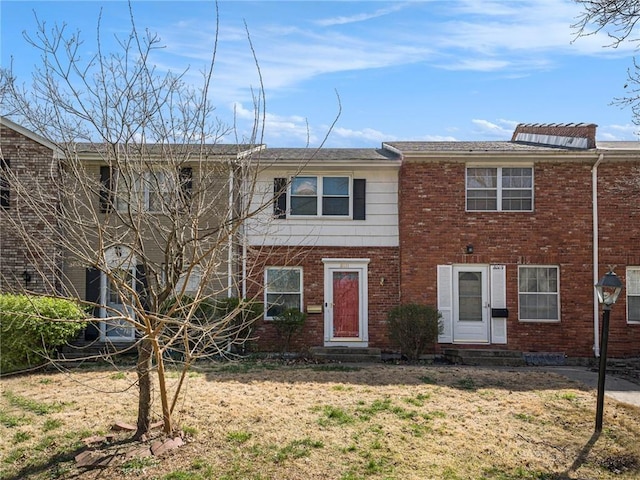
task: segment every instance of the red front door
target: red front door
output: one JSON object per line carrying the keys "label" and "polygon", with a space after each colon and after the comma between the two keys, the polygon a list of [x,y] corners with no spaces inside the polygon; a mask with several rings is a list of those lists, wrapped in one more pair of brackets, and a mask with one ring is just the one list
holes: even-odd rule
{"label": "red front door", "polygon": [[360,338],[360,299],[359,272],[355,271],[332,271],[333,309],[333,338]]}

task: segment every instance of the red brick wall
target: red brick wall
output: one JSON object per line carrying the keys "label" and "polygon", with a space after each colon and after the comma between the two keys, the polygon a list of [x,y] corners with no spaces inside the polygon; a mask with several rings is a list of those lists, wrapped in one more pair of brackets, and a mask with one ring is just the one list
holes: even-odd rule
{"label": "red brick wall", "polygon": [[[589,357],[593,355],[593,302],[591,161],[537,162],[534,168],[534,212],[465,212],[465,163],[431,162],[404,162],[400,177],[400,207],[401,301],[436,304],[436,265],[441,264],[503,264],[507,266],[507,305],[509,312],[507,323],[508,349],[529,352],[563,352],[572,357]],[[619,162],[614,164],[602,164],[600,171],[602,189],[599,200],[602,214],[609,204],[615,214],[608,214],[608,221],[601,221],[600,265],[618,264],[617,273],[624,274],[625,265],[640,264],[640,199],[630,186],[623,186],[617,176],[628,177],[630,167]],[[561,322],[557,323],[519,322],[518,317],[518,265],[556,265],[560,267]],[[611,356],[640,356],[640,325],[627,325],[623,298],[613,310],[610,349]],[[467,244],[473,244],[474,253],[470,255],[464,253]],[[607,229],[616,232],[609,236]]]}
{"label": "red brick wall", "polygon": [[[29,290],[41,293],[49,292],[57,286],[57,269],[61,261],[61,253],[48,232],[48,225],[53,224],[57,197],[55,180],[51,176],[56,174],[56,168],[52,169],[53,155],[50,149],[7,127],[0,125],[0,144],[3,158],[10,161],[11,176],[22,184],[25,192],[40,192],[48,196],[47,209],[34,209],[12,184],[10,196],[10,206],[8,210],[0,208],[0,292],[19,291],[26,286],[21,273],[27,270],[31,276],[31,281],[27,286]],[[10,220],[18,220],[25,230],[21,234]],[[24,240],[25,236],[30,239],[30,246]]]}
{"label": "red brick wall", "polygon": [[[627,266],[640,266],[640,158],[634,162],[608,161],[605,155],[605,160],[600,164],[598,185],[600,218],[599,223],[599,251],[600,277],[608,271],[608,265],[616,265],[615,271],[626,287],[625,270]],[[609,340],[609,356],[640,357],[640,324],[626,324],[626,290],[622,291],[621,297],[611,310]]]}
{"label": "red brick wall", "polygon": [[[324,269],[323,258],[347,258],[370,259],[368,266],[368,279],[369,347],[390,348],[386,326],[386,318],[388,310],[398,304],[399,274],[398,248],[363,247],[355,248],[321,247],[299,248],[275,247],[269,248],[263,247],[262,251],[255,255],[249,262],[252,282],[249,287],[249,298],[255,297],[262,301],[264,266],[303,266],[303,296],[305,312],[308,305],[324,305]],[[320,314],[308,314],[304,330],[293,339],[291,351],[303,352],[314,346],[322,346],[324,341],[324,315]],[[256,324],[255,333],[257,337],[257,349],[261,351],[277,351],[278,341],[273,325],[266,321],[261,321]]]}

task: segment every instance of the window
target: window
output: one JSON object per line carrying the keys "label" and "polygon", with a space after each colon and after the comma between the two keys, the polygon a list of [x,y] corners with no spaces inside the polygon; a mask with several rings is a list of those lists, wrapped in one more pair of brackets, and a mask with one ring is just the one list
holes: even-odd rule
{"label": "window", "polygon": [[291,179],[290,195],[291,205],[290,216],[350,216],[350,177],[332,177],[298,176]]}
{"label": "window", "polygon": [[468,167],[466,177],[467,211],[533,211],[533,167],[494,167],[490,168],[480,167]]}
{"label": "window", "polygon": [[121,174],[117,175],[117,184],[116,209],[119,211],[126,211],[130,205],[133,211],[161,212],[166,210],[165,204],[176,196],[172,194],[174,179],[164,171],[153,171],[151,170],[136,174],[130,174],[126,176]]}
{"label": "window", "polygon": [[302,311],[302,268],[298,267],[270,267],[265,270],[265,317],[270,320],[288,308],[296,308]]}
{"label": "window", "polygon": [[519,292],[519,319],[522,321],[559,321],[559,271],[558,267],[550,266],[523,266],[519,268],[518,288]]}
{"label": "window", "polygon": [[10,194],[9,173],[10,163],[8,159],[0,158],[0,207],[7,210],[10,206]]}
{"label": "window", "polygon": [[627,321],[631,323],[640,323],[640,267],[627,267],[626,275],[627,309]]}

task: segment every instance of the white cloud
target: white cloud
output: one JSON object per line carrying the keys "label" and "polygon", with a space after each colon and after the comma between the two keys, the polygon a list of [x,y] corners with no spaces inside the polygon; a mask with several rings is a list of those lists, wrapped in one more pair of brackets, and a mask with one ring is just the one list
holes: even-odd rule
{"label": "white cloud", "polygon": [[359,130],[355,130],[342,127],[337,127],[332,130],[331,134],[341,138],[363,140],[375,142],[390,141],[390,136],[378,130],[367,128]]}
{"label": "white cloud", "polygon": [[597,138],[602,141],[633,141],[640,140],[640,126],[632,124],[619,125],[613,124],[611,125],[599,126],[597,130]]}
{"label": "white cloud", "polygon": [[505,139],[510,139],[515,128],[518,122],[503,119],[499,119],[494,122],[482,119],[471,119],[472,122],[476,128],[474,132],[483,136],[498,137]]}
{"label": "white cloud", "polygon": [[379,9],[369,13],[365,12],[348,16],[341,16],[324,19],[322,19],[315,21],[316,24],[323,27],[361,22],[380,17],[385,16],[391,13],[401,10],[406,7],[408,3],[396,4],[387,8]]}
{"label": "white cloud", "polygon": [[[320,135],[312,130],[305,117],[295,115],[287,116],[282,116],[271,113],[267,113],[256,120],[256,111],[244,107],[243,104],[235,102],[231,107],[236,117],[238,132],[246,138],[250,136],[256,123],[258,124],[258,133],[260,136],[264,126],[264,138],[258,138],[254,141],[280,146],[298,146],[315,145],[323,138],[324,133]],[[283,144],[284,140],[292,144]]]}

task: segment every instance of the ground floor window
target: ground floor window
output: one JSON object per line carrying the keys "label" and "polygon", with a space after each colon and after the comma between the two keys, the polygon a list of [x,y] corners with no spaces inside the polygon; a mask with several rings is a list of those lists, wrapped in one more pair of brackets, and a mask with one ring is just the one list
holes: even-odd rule
{"label": "ground floor window", "polygon": [[520,266],[518,272],[518,279],[519,319],[522,321],[559,321],[559,268],[555,266]]}
{"label": "ground floor window", "polygon": [[627,308],[627,321],[631,323],[640,323],[640,266],[636,267],[627,267],[626,276]]}
{"label": "ground floor window", "polygon": [[302,277],[303,272],[301,267],[270,267],[265,269],[265,319],[271,319],[275,317],[285,310],[291,308],[302,310]]}

